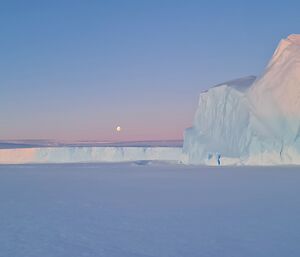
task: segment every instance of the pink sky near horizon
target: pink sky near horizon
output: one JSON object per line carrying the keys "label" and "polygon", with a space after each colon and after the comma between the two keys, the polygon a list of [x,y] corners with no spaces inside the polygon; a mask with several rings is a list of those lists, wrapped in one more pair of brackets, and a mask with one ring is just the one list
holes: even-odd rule
{"label": "pink sky near horizon", "polygon": [[[38,139],[65,141],[109,141],[113,142],[128,141],[176,140],[182,140],[183,138],[184,129],[190,126],[192,125],[192,118],[189,125],[188,119],[184,122],[179,120],[168,120],[170,122],[151,124],[151,122],[137,121],[127,121],[116,123],[109,122],[100,124],[99,122],[87,124],[79,121],[74,123],[64,123],[54,122],[49,126],[49,120],[44,122],[44,126],[36,127],[29,123],[23,125],[21,132],[17,127],[11,128],[7,134],[2,133],[0,140],[27,140]],[[116,130],[117,125],[121,126],[122,130],[118,133]],[[9,135],[17,134],[18,136],[13,137]],[[167,126],[164,124],[170,124]]]}

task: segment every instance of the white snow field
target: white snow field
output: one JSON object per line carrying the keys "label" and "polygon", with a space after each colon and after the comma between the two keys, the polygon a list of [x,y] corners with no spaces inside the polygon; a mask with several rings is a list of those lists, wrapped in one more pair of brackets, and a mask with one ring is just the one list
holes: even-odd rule
{"label": "white snow field", "polygon": [[185,133],[183,150],[186,155],[184,161],[187,163],[215,165],[219,164],[224,165],[255,165],[300,164],[300,35],[294,34],[281,41],[265,71],[259,78],[249,77],[224,83],[214,87],[205,92],[201,93],[198,107],[192,128],[187,129]]}
{"label": "white snow field", "polygon": [[300,256],[300,189],[299,185],[300,175],[298,168],[267,167],[263,168],[245,167],[215,167],[168,165],[156,163],[149,165],[139,165],[132,163],[116,164],[12,165],[0,165],[0,257],[7,257],[144,257],[265,257]]}

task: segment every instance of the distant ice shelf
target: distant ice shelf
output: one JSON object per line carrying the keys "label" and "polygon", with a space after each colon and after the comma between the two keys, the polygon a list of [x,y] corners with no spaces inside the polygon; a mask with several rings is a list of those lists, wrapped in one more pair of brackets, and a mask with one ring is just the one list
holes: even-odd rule
{"label": "distant ice shelf", "polygon": [[22,164],[45,163],[79,163],[102,162],[124,162],[147,161],[158,161],[177,162],[181,159],[182,149],[181,147],[42,147],[38,148],[27,148],[5,149],[0,149],[0,164]]}

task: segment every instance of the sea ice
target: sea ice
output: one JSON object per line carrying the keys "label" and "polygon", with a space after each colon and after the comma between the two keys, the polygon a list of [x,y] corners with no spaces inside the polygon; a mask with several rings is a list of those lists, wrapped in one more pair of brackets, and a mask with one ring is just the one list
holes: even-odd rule
{"label": "sea ice", "polygon": [[139,165],[133,163],[119,164],[11,165],[0,165],[0,257],[7,257],[67,257],[108,257],[185,257],[265,257],[300,256],[300,230],[299,217],[300,213],[299,186],[300,174],[298,168],[267,167],[263,168],[239,167],[211,167],[161,164]]}

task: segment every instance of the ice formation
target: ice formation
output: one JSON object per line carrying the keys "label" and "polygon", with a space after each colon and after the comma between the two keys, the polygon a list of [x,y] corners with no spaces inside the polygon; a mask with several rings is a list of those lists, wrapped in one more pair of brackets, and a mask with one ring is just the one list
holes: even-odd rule
{"label": "ice formation", "polygon": [[180,158],[183,150],[179,147],[38,147],[34,148],[26,148],[4,149],[0,149],[0,164],[16,164],[39,163],[78,163],[101,162],[121,162],[150,161],[166,161],[177,162]]}
{"label": "ice formation", "polygon": [[259,165],[292,164],[300,164],[300,39],[300,35],[293,34],[281,41],[262,76],[258,78],[248,77],[224,83],[214,87],[201,94],[193,125],[185,131],[183,151],[185,155],[184,159],[185,163],[221,165],[232,164]]}

